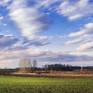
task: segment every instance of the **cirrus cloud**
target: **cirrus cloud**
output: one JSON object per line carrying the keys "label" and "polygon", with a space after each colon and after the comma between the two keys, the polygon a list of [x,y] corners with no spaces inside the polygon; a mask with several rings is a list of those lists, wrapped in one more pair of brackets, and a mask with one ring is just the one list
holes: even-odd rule
{"label": "cirrus cloud", "polygon": [[75,20],[80,18],[89,16],[93,15],[93,10],[92,12],[93,6],[93,4],[90,3],[89,0],[79,0],[75,2],[73,2],[73,3],[69,0],[62,2],[58,9],[58,13],[59,13],[67,17],[68,17],[69,20]]}

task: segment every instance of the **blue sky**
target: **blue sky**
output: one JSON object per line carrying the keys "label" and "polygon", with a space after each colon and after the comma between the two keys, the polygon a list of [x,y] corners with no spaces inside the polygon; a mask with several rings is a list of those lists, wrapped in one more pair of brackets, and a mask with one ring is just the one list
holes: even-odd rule
{"label": "blue sky", "polygon": [[91,0],[0,0],[0,56],[0,63],[1,61],[0,67],[15,67],[19,65],[18,60],[23,57],[30,57],[32,60],[35,59],[40,62],[37,64],[39,65],[49,64],[56,63],[68,64],[75,65],[85,65],[83,66],[89,65],[93,65],[93,39],[92,41],[93,35],[93,1]]}

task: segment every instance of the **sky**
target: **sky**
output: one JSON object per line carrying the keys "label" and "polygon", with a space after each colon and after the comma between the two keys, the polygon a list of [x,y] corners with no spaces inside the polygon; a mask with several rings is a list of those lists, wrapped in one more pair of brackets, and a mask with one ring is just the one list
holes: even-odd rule
{"label": "sky", "polygon": [[47,64],[57,63],[60,64],[66,64],[84,66],[93,66],[93,15],[93,0],[0,0],[0,68],[11,68],[18,67],[20,59],[26,57],[31,59],[32,60],[36,59],[38,61],[38,65],[41,66]]}

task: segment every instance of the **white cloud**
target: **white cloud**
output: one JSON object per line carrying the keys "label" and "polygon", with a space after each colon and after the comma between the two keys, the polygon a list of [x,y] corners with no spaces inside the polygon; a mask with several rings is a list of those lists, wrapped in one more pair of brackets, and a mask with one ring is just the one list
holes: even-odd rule
{"label": "white cloud", "polygon": [[14,51],[0,52],[1,57],[0,55],[0,60],[11,59],[20,59],[22,57],[29,57],[33,59],[34,58],[38,60],[40,60],[41,63],[42,61],[45,62],[45,61],[50,62],[69,62],[84,61],[92,61],[93,59],[93,57],[82,55],[78,55],[72,54],[74,55],[70,54],[66,54],[65,52],[65,54],[60,52],[50,51],[41,50],[38,48],[32,48],[34,49],[29,49],[17,51]]}
{"label": "white cloud", "polygon": [[0,50],[2,50],[8,47],[10,47],[15,44],[18,40],[17,38],[11,35],[0,35]]}
{"label": "white cloud", "polygon": [[73,39],[66,41],[68,42],[65,42],[66,45],[75,44],[76,44],[82,41],[82,38],[78,38],[78,39],[71,40]]}
{"label": "white cloud", "polygon": [[16,21],[16,25],[21,29],[21,33],[23,37],[24,36],[28,38],[31,38],[39,32],[45,25],[46,24],[43,24],[40,20],[42,17],[42,13],[40,13],[38,9],[34,7],[32,8],[33,7],[30,8],[26,6],[26,1],[22,0],[14,0],[9,9],[10,13],[11,14],[9,14],[11,18],[15,23]]}
{"label": "white cloud", "polygon": [[3,16],[0,16],[0,25],[1,25],[4,23],[2,22],[4,18]]}
{"label": "white cloud", "polygon": [[67,17],[68,17],[69,20],[74,20],[84,17],[92,15],[93,13],[92,8],[93,10],[93,6],[90,2],[89,4],[89,0],[79,0],[75,2],[72,3],[68,0],[63,2],[62,2],[58,9],[58,13],[63,15]]}
{"label": "white cloud", "polygon": [[73,32],[69,34],[65,43],[65,46],[69,46],[69,48],[70,50],[73,46],[73,51],[70,52],[78,54],[84,54],[93,56],[92,54],[93,52],[93,23],[89,23],[85,24],[83,27],[81,27],[79,31]]}
{"label": "white cloud", "polygon": [[3,20],[5,18],[2,16],[0,16],[0,20]]}
{"label": "white cloud", "polygon": [[69,34],[69,37],[78,37],[92,33],[93,33],[93,23],[88,23],[83,26],[85,27],[82,27],[79,31],[75,32]]}
{"label": "white cloud", "polygon": [[39,0],[38,2],[39,4],[39,8],[40,6],[47,7],[48,7],[53,4],[62,0],[57,1],[59,0]]}
{"label": "white cloud", "polygon": [[81,45],[79,46],[81,47],[77,48],[77,51],[82,52],[88,51],[92,51],[93,49],[93,40],[92,42],[88,42]]}
{"label": "white cloud", "polygon": [[93,14],[92,8],[93,10],[93,4],[90,3],[89,0],[79,0],[75,1],[77,0],[71,2],[70,0],[39,0],[37,1],[38,3],[37,7],[42,7],[43,5],[43,8],[48,9],[50,11],[54,11],[58,13],[63,16],[65,16],[70,20],[74,20],[85,17],[90,16]]}
{"label": "white cloud", "polygon": [[0,0],[0,5],[3,6],[7,6],[8,4],[11,0]]}

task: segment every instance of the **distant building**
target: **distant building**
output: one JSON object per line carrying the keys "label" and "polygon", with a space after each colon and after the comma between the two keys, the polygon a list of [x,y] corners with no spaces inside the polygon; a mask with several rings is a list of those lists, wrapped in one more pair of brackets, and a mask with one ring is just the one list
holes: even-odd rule
{"label": "distant building", "polygon": [[33,68],[36,68],[37,66],[37,61],[35,60],[34,59],[32,64]]}
{"label": "distant building", "polygon": [[82,65],[80,71],[82,72],[83,71],[83,67]]}

